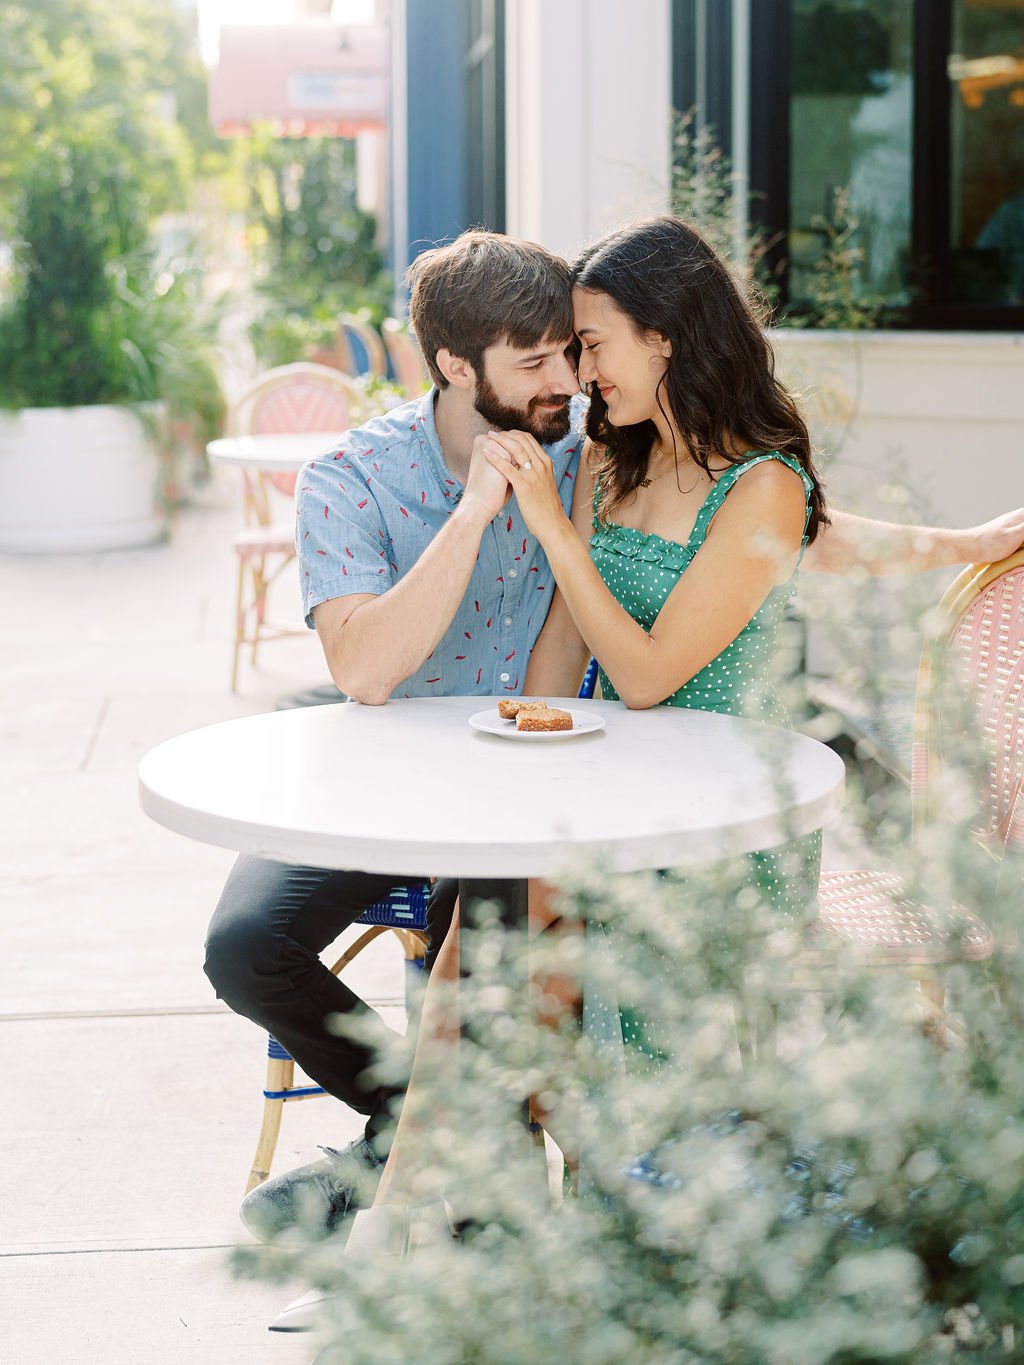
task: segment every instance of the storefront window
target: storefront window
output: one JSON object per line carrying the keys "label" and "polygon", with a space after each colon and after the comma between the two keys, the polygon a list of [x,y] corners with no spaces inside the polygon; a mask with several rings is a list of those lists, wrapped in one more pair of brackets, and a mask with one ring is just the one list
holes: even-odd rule
{"label": "storefront window", "polygon": [[828,223],[835,228],[857,225],[847,244],[859,251],[857,287],[896,306],[907,300],[912,214],[913,90],[913,0],[793,0],[791,29],[790,172],[788,261],[789,303],[796,313],[809,304],[814,292],[814,267],[829,243]]}
{"label": "storefront window", "polygon": [[959,0],[953,5],[951,54],[948,62],[951,108],[950,171],[950,263],[947,296],[950,303],[1024,305],[1024,0]]}

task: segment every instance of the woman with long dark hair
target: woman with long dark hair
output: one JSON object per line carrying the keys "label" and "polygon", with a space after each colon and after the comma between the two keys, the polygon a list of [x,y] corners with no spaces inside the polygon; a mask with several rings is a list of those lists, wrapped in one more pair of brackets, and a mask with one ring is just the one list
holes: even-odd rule
{"label": "woman with long dark hair", "polygon": [[[773,683],[779,630],[802,553],[828,519],[806,427],[793,399],[775,377],[773,352],[749,303],[721,259],[693,227],[668,216],[645,220],[604,237],[582,253],[572,267],[575,329],[580,342],[579,378],[589,392],[588,435],[570,522],[561,507],[548,458],[534,439],[522,432],[491,433],[488,458],[509,477],[525,520],[544,547],[559,588],[527,673],[525,694],[570,694],[588,656],[598,659],[602,695],[635,708],[666,705],[741,715],[779,725],[789,722]],[[814,917],[820,862],[820,831],[778,848],[748,855],[744,872],[765,903],[798,926]],[[657,1054],[644,1020],[624,1007],[612,1030],[628,1045]],[[549,918],[542,889],[531,890],[531,915],[537,928]]]}
{"label": "woman with long dark hair", "polygon": [[800,553],[827,520],[821,485],[813,465],[807,429],[792,398],[775,377],[771,347],[729,270],[697,231],[677,219],[660,216],[617,231],[585,250],[572,267],[575,320],[581,347],[578,375],[590,394],[587,444],[571,524],[558,507],[549,463],[537,443],[522,432],[492,433],[488,458],[506,472],[528,524],[544,545],[560,588],[527,673],[526,692],[550,690],[556,671],[569,680],[589,653],[599,660],[603,695],[637,708],[662,703],[781,720],[785,718],[771,685],[770,656]]}

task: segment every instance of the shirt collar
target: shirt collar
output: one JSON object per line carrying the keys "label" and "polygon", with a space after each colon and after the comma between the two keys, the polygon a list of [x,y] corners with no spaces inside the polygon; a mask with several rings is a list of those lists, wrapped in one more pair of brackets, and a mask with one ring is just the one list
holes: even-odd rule
{"label": "shirt collar", "polygon": [[416,410],[416,427],[425,464],[429,467],[439,485],[446,496],[456,500],[464,490],[461,484],[446,465],[436,429],[435,416],[435,401],[438,391],[433,384],[419,401]]}

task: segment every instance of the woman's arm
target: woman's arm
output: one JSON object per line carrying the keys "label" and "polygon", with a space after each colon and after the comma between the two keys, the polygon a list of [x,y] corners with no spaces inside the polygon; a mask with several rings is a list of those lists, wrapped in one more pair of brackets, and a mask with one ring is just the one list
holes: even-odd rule
{"label": "woman's arm", "polygon": [[[547,618],[531,654],[522,691],[528,696],[576,697],[590,657],[590,651],[583,639],[560,590],[556,587]],[[594,475],[590,459],[591,446],[586,442],[578,466],[572,506],[572,524],[584,547],[588,546],[592,527]]]}
{"label": "woman's arm", "polygon": [[[799,553],[806,511],[802,480],[779,462],[766,462],[743,474],[714,518],[703,546],[670,594],[649,633],[636,623],[609,592],[575,529],[563,513],[548,458],[532,438],[516,433],[503,435],[487,456],[506,472],[528,525],[544,546],[563,597],[582,638],[598,658],[623,702],[632,709],[644,709],[664,700],[714,659],[742,630],[775,585],[789,575]],[[511,450],[517,463],[507,462]]]}
{"label": "woman's arm", "polygon": [[1024,509],[1017,509],[978,526],[959,529],[916,526],[874,520],[847,513],[833,507],[830,511],[832,525],[822,528],[814,542],[808,546],[802,564],[802,569],[835,574],[866,573],[874,576],[927,570],[977,562],[984,563],[997,561],[1012,553],[1024,543]]}

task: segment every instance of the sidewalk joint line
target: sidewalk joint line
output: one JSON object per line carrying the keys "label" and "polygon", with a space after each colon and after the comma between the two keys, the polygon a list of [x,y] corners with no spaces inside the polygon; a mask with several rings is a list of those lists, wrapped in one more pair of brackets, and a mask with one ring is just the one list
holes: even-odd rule
{"label": "sidewalk joint line", "polygon": [[[144,1017],[169,1017],[232,1016],[234,1012],[226,1006],[210,1005],[206,1006],[180,1006],[97,1009],[91,1010],[70,1010],[7,1012],[0,1012],[0,1023],[23,1022],[39,1022],[57,1020],[135,1018]],[[368,998],[365,1002],[373,1008],[399,1008],[405,1003],[401,998]]]}
{"label": "sidewalk joint line", "polygon": [[90,762],[110,707],[110,695],[105,695],[101,700],[97,716],[86,743],[85,751],[78,765],[78,772],[84,772]]}
{"label": "sidewalk joint line", "polygon": [[238,1250],[247,1243],[228,1243],[196,1244],[170,1246],[84,1247],[72,1248],[46,1248],[26,1250],[0,1250],[0,1259],[12,1259],[47,1256],[133,1254],[144,1252],[170,1252],[204,1250]]}

